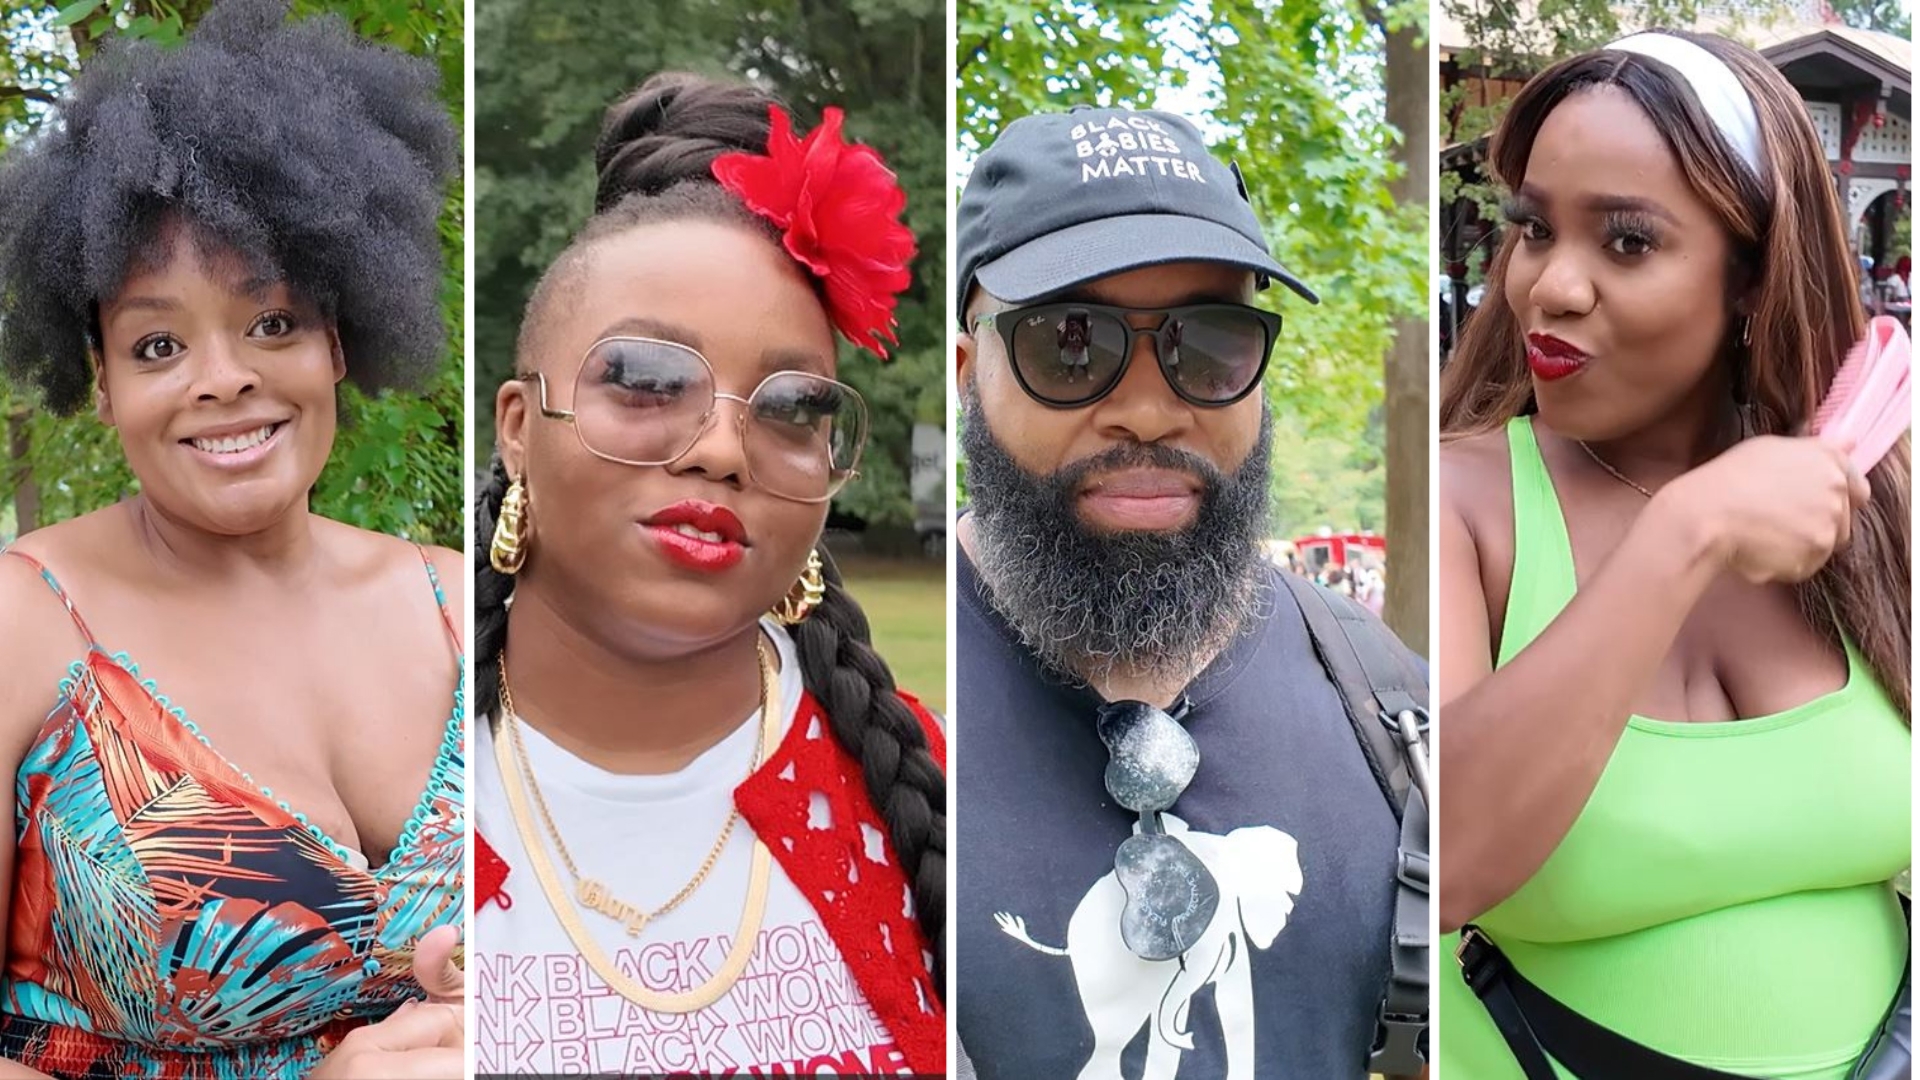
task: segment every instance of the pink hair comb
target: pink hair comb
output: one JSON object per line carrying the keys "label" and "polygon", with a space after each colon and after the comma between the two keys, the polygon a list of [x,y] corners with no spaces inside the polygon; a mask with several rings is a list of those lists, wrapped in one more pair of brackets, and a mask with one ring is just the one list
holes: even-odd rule
{"label": "pink hair comb", "polygon": [[1869,320],[1866,336],[1851,349],[1813,420],[1812,433],[1835,443],[1854,442],[1850,460],[1863,475],[1880,462],[1911,425],[1910,339],[1897,320],[1887,315]]}

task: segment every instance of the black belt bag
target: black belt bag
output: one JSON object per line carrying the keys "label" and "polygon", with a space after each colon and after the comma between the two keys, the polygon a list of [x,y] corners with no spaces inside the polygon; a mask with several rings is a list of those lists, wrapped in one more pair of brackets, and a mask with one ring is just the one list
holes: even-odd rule
{"label": "black belt bag", "polygon": [[[1465,926],[1457,956],[1466,982],[1479,998],[1529,1080],[1556,1080],[1548,1057],[1582,1080],[1756,1080],[1681,1061],[1645,1046],[1596,1023],[1541,990],[1516,971],[1507,957],[1477,926]],[[1876,1037],[1849,1074],[1849,1080],[1908,1080],[1912,1077],[1911,962]]]}

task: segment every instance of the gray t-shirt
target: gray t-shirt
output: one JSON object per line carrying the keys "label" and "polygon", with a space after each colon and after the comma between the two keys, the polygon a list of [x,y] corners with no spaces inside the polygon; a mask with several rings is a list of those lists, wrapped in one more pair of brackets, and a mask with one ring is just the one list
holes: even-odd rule
{"label": "gray t-shirt", "polygon": [[1264,617],[1245,630],[1186,690],[1194,706],[1184,722],[1201,751],[1197,776],[1169,813],[1221,884],[1221,905],[1202,943],[1180,961],[1143,961],[1124,949],[1117,923],[1122,894],[1112,877],[1114,853],[1138,818],[1109,799],[1102,777],[1109,758],[1094,729],[1099,696],[1047,674],[986,600],[976,572],[963,551],[957,556],[957,871],[955,1004],[960,1038],[982,1080],[1134,1080],[1361,1079],[1386,978],[1398,833],[1392,810],[1370,771],[1334,686],[1316,657],[1298,605],[1276,578]]}

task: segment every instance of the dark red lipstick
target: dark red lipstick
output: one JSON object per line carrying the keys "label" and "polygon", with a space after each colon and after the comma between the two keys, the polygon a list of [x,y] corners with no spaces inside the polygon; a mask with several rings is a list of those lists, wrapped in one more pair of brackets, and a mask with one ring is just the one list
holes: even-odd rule
{"label": "dark red lipstick", "polygon": [[709,572],[723,571],[736,565],[744,558],[748,539],[745,528],[736,515],[724,507],[698,500],[684,500],[661,509],[639,523],[668,559],[686,568]]}
{"label": "dark red lipstick", "polygon": [[1588,364],[1591,358],[1584,350],[1550,334],[1534,333],[1527,336],[1527,361],[1534,378],[1547,382],[1557,381],[1576,374]]}

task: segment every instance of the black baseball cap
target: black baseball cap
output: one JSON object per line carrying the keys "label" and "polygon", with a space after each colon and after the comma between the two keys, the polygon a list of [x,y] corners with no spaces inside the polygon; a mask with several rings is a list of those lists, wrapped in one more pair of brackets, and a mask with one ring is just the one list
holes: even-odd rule
{"label": "black baseball cap", "polygon": [[1195,126],[1183,117],[1161,111],[1079,106],[1066,113],[1028,115],[1010,123],[978,158],[958,204],[958,274],[956,311],[963,322],[966,299],[976,281],[989,293],[1011,303],[1024,303],[1092,280],[1143,267],[1182,261],[1221,262],[1254,271],[1259,289],[1276,278],[1311,303],[1318,303],[1317,295],[1271,257],[1240,170],[1213,157]]}

